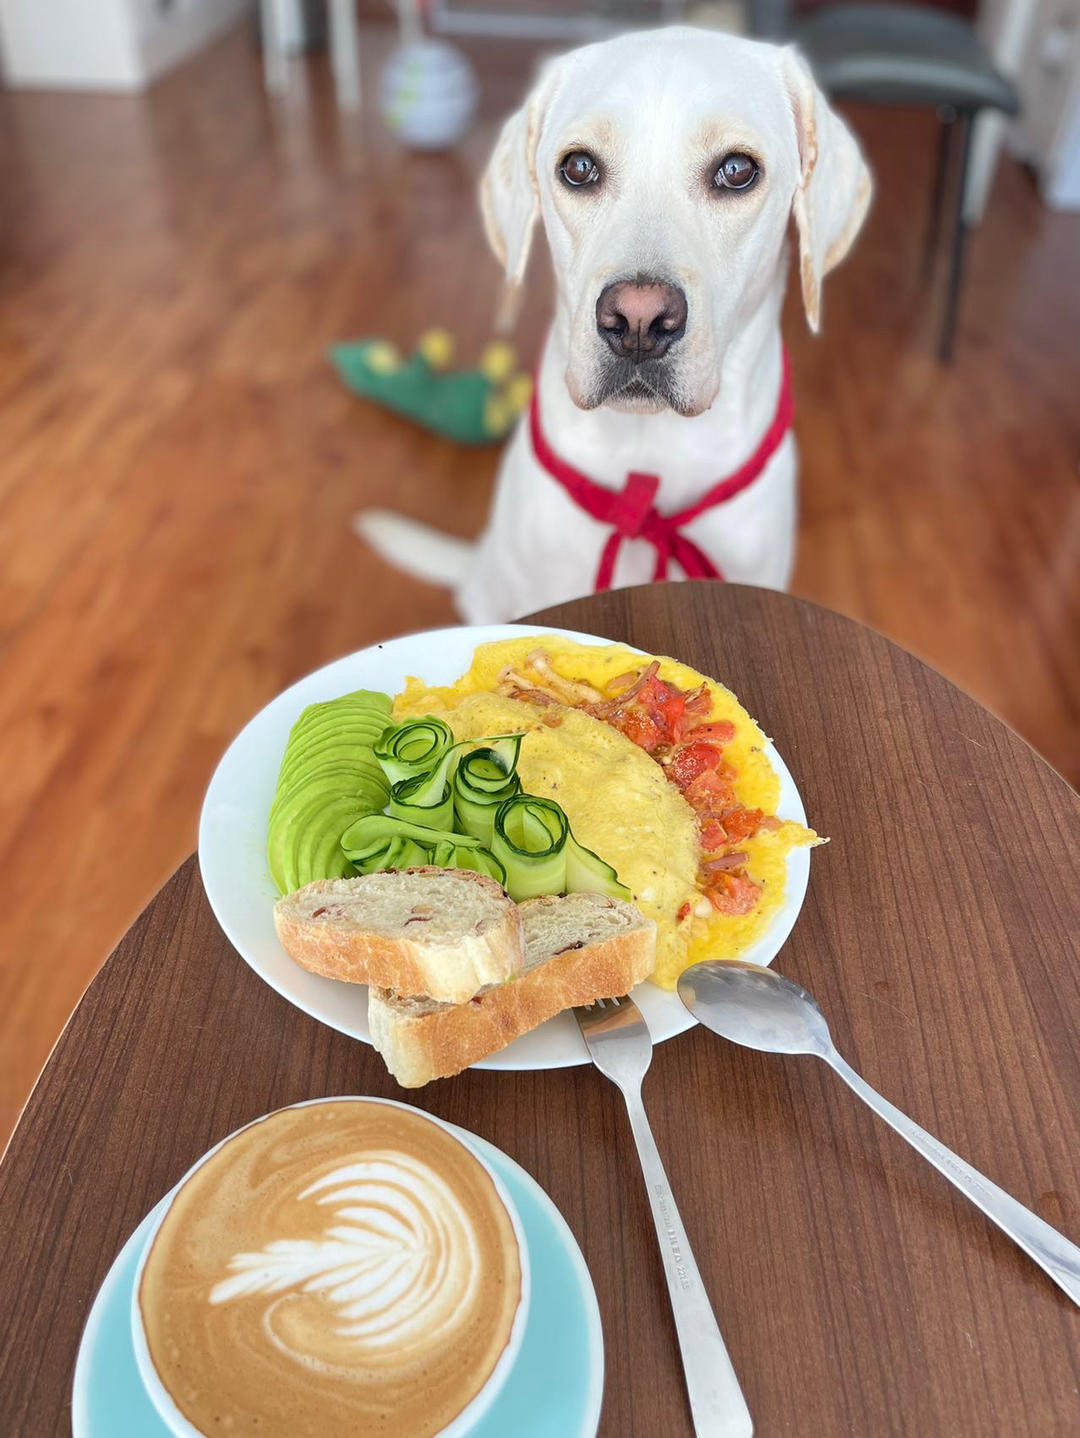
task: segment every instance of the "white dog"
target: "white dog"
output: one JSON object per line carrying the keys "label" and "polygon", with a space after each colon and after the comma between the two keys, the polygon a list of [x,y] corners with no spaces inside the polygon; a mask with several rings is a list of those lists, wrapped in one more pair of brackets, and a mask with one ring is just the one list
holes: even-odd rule
{"label": "white dog", "polygon": [[458,607],[472,623],[503,620],[598,589],[676,576],[725,578],[783,589],[792,571],[796,517],[796,456],[779,319],[786,276],[788,217],[795,219],[803,300],[811,329],[819,328],[822,277],[845,256],[866,214],[872,185],[857,143],[828,105],[797,51],[681,26],[627,35],[579,49],[548,64],[522,108],[505,123],[482,183],[481,200],[488,236],[514,292],[523,282],[535,222],[542,217],[554,265],[557,307],[540,365],[534,402],[505,451],[489,525],[477,546],[466,545],[390,513],[371,511],[358,516],[358,529],[379,551],[410,572],[456,586]]}

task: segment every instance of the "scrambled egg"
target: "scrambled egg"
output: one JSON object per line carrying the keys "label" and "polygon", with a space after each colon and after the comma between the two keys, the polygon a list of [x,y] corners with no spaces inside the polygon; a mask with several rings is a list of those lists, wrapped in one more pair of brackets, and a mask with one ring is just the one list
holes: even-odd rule
{"label": "scrambled egg", "polygon": [[[614,867],[642,910],[658,925],[656,983],[672,989],[684,968],[705,957],[732,958],[758,938],[783,900],[788,849],[816,840],[814,833],[791,821],[774,831],[764,830],[739,846],[748,854],[747,873],[764,889],[751,914],[692,913],[680,921],[678,912],[685,904],[704,908],[696,882],[700,853],[696,815],[657,762],[612,726],[573,708],[544,709],[494,693],[506,668],[527,669],[528,655],[542,648],[556,674],[604,690],[611,681],[649,661],[620,645],[583,646],[557,636],[530,636],[478,646],[469,671],[454,685],[434,689],[411,677],[394,704],[395,719],[432,713],[446,720],[459,740],[525,730],[518,769],[524,791],[554,799],[563,807],[576,838]],[[775,814],[780,782],[767,757],[765,735],[729,690],[672,659],[660,658],[659,677],[689,691],[705,682],[713,702],[708,721],[731,720],[736,732],[723,757],[738,771],[735,794],[742,804]],[[543,721],[544,714],[561,719],[555,727]]]}

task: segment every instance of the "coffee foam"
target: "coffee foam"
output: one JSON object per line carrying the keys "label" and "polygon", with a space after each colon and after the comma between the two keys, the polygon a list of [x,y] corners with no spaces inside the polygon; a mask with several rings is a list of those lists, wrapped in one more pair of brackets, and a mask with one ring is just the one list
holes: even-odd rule
{"label": "coffee foam", "polygon": [[435,1434],[460,1412],[484,1385],[508,1343],[521,1293],[521,1269],[513,1225],[487,1171],[455,1137],[412,1111],[373,1102],[339,1101],[282,1111],[234,1136],[185,1183],[161,1226],[146,1263],[138,1297],[151,1359],[177,1406],[200,1430],[268,1435]]}

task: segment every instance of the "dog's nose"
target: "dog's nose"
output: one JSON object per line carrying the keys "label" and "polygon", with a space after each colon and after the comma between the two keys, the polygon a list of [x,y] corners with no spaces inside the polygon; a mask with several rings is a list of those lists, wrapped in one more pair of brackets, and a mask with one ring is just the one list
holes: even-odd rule
{"label": "dog's nose", "polygon": [[610,284],[601,292],[596,305],[596,320],[598,331],[616,355],[634,362],[660,358],[684,333],[687,316],[687,304],[684,292],[675,285],[658,280],[643,282],[622,281]]}

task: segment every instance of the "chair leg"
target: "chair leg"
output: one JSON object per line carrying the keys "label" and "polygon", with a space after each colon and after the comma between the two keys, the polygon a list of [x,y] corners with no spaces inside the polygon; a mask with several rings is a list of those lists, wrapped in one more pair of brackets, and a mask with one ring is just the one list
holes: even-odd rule
{"label": "chair leg", "polygon": [[922,277],[925,282],[932,276],[940,235],[943,204],[949,172],[956,117],[956,111],[951,107],[939,107],[939,132],[934,173],[932,181],[931,200],[924,241],[922,261]]}
{"label": "chair leg", "polygon": [[269,93],[280,94],[288,89],[288,65],[283,39],[283,17],[280,6],[280,0],[260,0],[261,34],[263,53],[264,82]]}
{"label": "chair leg", "polygon": [[329,0],[328,10],[329,18],[331,60],[337,101],[339,109],[355,111],[360,108],[361,92],[358,31],[355,0]]}
{"label": "chair leg", "polygon": [[939,358],[944,363],[951,362],[967,234],[967,227],[964,220],[964,206],[971,149],[972,123],[973,117],[970,111],[962,111],[958,118],[960,133],[960,161],[954,201],[954,221],[944,313],[939,345]]}

